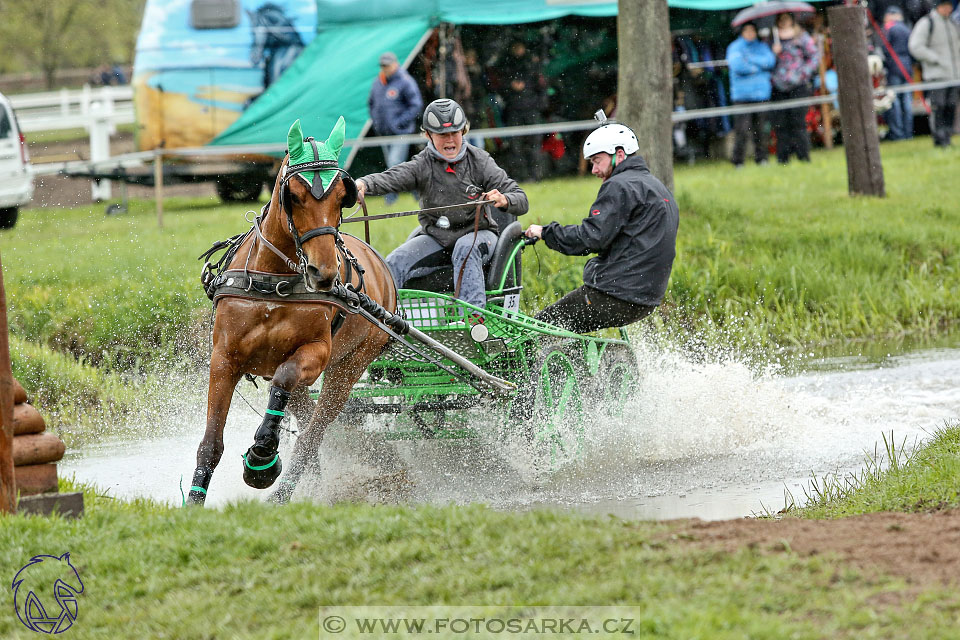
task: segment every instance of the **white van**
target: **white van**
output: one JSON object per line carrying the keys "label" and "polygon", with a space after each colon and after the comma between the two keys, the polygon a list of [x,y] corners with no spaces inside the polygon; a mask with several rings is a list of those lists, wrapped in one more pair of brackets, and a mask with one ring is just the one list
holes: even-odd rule
{"label": "white van", "polygon": [[4,95],[0,93],[0,229],[13,228],[17,220],[19,207],[30,202],[33,196],[33,178],[29,164],[29,155],[24,138],[10,103]]}

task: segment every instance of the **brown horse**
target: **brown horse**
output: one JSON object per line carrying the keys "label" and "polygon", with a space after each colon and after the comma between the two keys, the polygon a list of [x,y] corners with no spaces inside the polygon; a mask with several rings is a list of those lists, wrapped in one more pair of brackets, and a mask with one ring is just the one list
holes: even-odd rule
{"label": "brown horse", "polygon": [[280,421],[288,402],[294,412],[310,404],[305,391],[325,372],[323,384],[315,412],[296,442],[293,461],[274,498],[287,500],[307,464],[315,459],[325,428],[340,414],[355,383],[387,343],[389,336],[360,315],[347,313],[332,295],[320,302],[301,295],[297,301],[281,300],[281,294],[293,299],[291,281],[307,292],[323,292],[350,284],[389,311],[396,310],[396,288],[388,267],[375,250],[355,237],[338,234],[342,207],[357,196],[351,177],[335,165],[345,136],[342,117],[324,143],[303,138],[298,120],[288,134],[288,155],[281,167],[266,213],[244,238],[227,266],[231,273],[252,275],[246,288],[264,290],[264,278],[287,276],[275,286],[277,295],[263,300],[244,294],[244,283],[218,291],[211,358],[206,430],[197,452],[197,465],[188,501],[203,504],[211,477],[223,453],[223,430],[235,387],[244,373],[271,379],[267,412],[244,459],[244,481],[258,489],[271,486],[281,472],[278,450]]}

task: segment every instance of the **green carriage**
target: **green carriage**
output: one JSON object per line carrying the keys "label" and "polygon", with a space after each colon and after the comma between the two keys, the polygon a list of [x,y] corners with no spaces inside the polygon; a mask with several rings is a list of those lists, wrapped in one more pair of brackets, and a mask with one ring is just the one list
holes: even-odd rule
{"label": "green carriage", "polygon": [[[408,337],[392,342],[355,386],[345,411],[353,423],[369,415],[389,415],[395,418],[377,422],[387,439],[461,439],[490,435],[521,435],[553,461],[578,456],[589,416],[614,417],[623,411],[624,403],[637,379],[637,366],[626,332],[621,329],[614,337],[574,334],[521,313],[521,253],[528,244],[517,221],[502,231],[486,272],[487,305],[484,310],[454,298],[452,268],[412,282],[398,293],[399,310],[413,327],[498,379],[510,383],[510,391],[495,394],[450,359],[427,357],[415,339]],[[465,320],[475,313],[482,314],[483,324],[471,324]]]}

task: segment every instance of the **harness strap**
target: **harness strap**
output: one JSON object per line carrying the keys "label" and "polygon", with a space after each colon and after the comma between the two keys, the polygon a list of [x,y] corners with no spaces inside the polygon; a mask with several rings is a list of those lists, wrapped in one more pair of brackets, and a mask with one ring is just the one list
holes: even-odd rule
{"label": "harness strap", "polygon": [[478,203],[476,207],[474,226],[473,235],[474,233],[474,238],[466,257],[460,268],[455,287],[454,298],[460,298],[460,290],[466,265],[470,255],[476,246],[478,238],[479,225],[481,214],[482,204]]}
{"label": "harness strap", "polygon": [[316,228],[309,231],[300,236],[300,240],[301,244],[305,243],[312,238],[324,235],[340,235],[336,227],[326,226]]}
{"label": "harness strap", "polygon": [[286,266],[294,272],[302,274],[303,272],[302,267],[298,264],[294,262],[268,240],[265,237],[260,227],[262,215],[254,218],[253,225],[259,241],[263,241],[264,245],[278,256],[285,262]]}
{"label": "harness strap", "polygon": [[315,160],[304,163],[288,165],[289,169],[294,170],[297,174],[303,171],[316,170],[339,170],[340,168],[337,160]]}

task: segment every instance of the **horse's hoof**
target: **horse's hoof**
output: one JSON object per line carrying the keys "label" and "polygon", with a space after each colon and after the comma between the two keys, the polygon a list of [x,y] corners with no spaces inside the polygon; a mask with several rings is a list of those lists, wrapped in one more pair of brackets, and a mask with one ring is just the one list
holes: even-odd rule
{"label": "horse's hoof", "polygon": [[280,486],[272,493],[268,496],[267,501],[276,504],[281,505],[289,503],[294,489],[294,486],[283,481],[282,480]]}
{"label": "horse's hoof", "polygon": [[282,470],[282,465],[278,453],[274,451],[265,456],[257,453],[257,447],[252,446],[243,457],[244,462],[243,469],[243,480],[248,486],[259,489],[269,488],[279,476]]}
{"label": "horse's hoof", "polygon": [[190,506],[204,506],[205,499],[205,495],[199,492],[191,491],[184,501],[183,506],[189,507]]}

